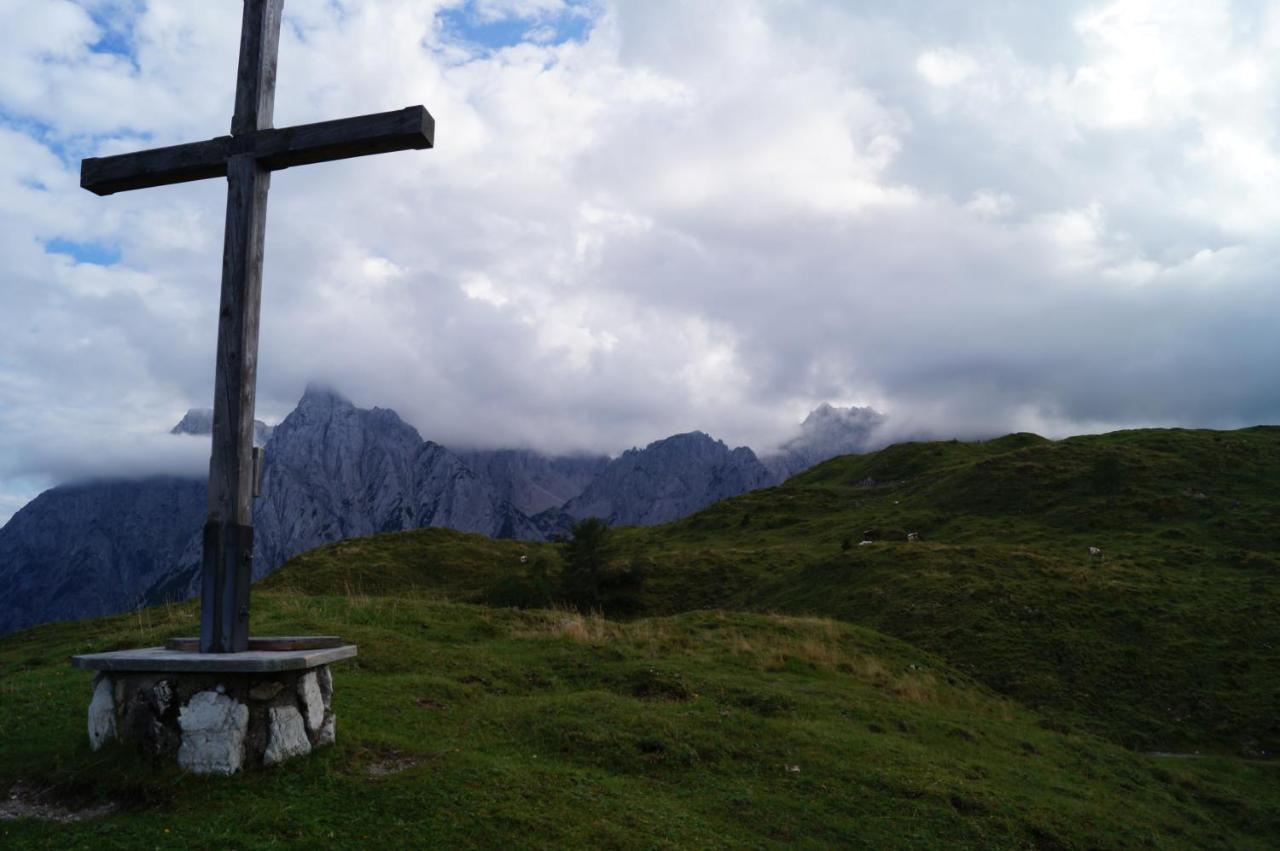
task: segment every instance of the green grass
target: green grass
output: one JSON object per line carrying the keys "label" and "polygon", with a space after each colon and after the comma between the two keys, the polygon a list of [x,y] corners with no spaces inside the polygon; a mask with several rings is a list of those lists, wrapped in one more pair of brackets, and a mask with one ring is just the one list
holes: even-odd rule
{"label": "green grass", "polygon": [[104,818],[72,825],[0,821],[0,845],[7,847],[98,848],[331,847],[782,847],[1267,847],[1280,830],[1280,795],[1270,766],[1151,759],[1086,734],[1064,732],[921,650],[865,629],[829,620],[706,611],[623,623],[565,612],[504,610],[397,597],[307,596],[278,592],[258,594],[255,618],[264,633],[339,632],[361,644],[361,657],[336,669],[339,744],[311,758],[230,779],[189,778],[121,749],[90,753],[83,731],[88,678],[64,665],[68,654],[150,643],[194,628],[194,607],[183,606],[109,620],[42,627],[0,643],[0,790],[18,779],[79,803],[114,801],[122,808]]}
{"label": "green grass", "polygon": [[[826,616],[875,628],[937,654],[983,683],[1065,725],[1085,729],[1137,750],[1206,751],[1249,757],[1280,753],[1280,427],[1231,431],[1140,430],[1051,442],[1029,434],[982,443],[902,444],[875,454],[834,459],[778,487],[730,499],[672,525],[617,530],[621,561],[643,559],[653,566],[635,615],[662,615],[711,608]],[[353,540],[298,557],[268,581],[268,586],[315,594],[350,588],[392,593],[425,593],[479,603],[498,580],[519,571],[519,554],[549,555],[548,546],[489,541],[440,529]],[[879,544],[855,546],[867,528],[881,531]],[[1088,556],[1090,545],[1104,550],[1101,560]],[[922,536],[916,544],[904,540],[911,530]]]}
{"label": "green grass", "polygon": [[[70,653],[141,645],[196,629],[191,605],[148,610],[129,617],[43,627],[0,640],[0,792],[18,780],[70,801],[116,800],[119,812],[74,826],[0,821],[0,847],[442,846],[761,847],[1274,848],[1280,838],[1280,653],[1280,428],[1230,432],[1147,430],[1053,442],[1025,434],[979,444],[908,444],[826,463],[779,487],[728,500],[673,525],[616,530],[619,563],[649,563],[649,580],[622,619],[479,606],[525,570],[519,557],[555,562],[554,546],[488,539],[433,529],[342,542],[295,558],[255,591],[256,633],[341,633],[361,644],[361,657],[338,668],[339,746],[307,760],[225,781],[184,777],[126,752],[90,753],[83,733],[89,679],[64,663]],[[1204,759],[1152,757],[1147,751],[1206,754]],[[877,544],[856,547],[865,529],[878,529]]]}

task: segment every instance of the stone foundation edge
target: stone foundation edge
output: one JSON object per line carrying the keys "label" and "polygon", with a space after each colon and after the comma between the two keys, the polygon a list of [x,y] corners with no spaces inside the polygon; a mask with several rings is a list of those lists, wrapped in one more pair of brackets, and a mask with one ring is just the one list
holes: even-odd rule
{"label": "stone foundation edge", "polygon": [[182,770],[197,774],[230,775],[242,770],[274,765],[335,742],[336,721],[332,708],[333,679],[328,664],[299,670],[249,673],[141,672],[102,671],[95,676],[88,714],[88,732],[91,747],[96,751],[112,740],[129,743],[156,758],[175,759]]}

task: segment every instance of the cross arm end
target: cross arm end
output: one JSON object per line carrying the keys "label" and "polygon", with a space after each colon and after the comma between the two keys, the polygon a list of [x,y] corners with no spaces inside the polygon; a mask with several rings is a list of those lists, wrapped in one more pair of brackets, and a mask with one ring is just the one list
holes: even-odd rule
{"label": "cross arm end", "polygon": [[230,137],[220,137],[211,140],[112,156],[87,158],[81,161],[81,187],[100,196],[110,195],[116,192],[185,182],[226,175],[226,160],[229,154]]}

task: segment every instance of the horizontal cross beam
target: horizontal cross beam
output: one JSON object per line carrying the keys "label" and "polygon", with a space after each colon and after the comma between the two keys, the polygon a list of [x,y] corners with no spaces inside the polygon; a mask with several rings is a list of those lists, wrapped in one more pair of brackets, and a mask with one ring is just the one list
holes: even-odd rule
{"label": "horizontal cross beam", "polygon": [[82,163],[81,187],[101,196],[131,190],[226,176],[228,159],[249,154],[268,170],[279,170],[295,166],[400,150],[432,148],[435,121],[423,106],[413,106],[401,110],[277,129],[267,129],[191,143],[107,157],[85,159]]}

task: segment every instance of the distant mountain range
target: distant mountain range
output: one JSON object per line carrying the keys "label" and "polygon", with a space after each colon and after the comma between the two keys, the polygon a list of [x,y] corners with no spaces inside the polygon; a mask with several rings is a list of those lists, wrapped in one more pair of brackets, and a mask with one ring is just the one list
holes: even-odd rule
{"label": "distant mountain range", "polygon": [[[869,408],[818,407],[801,425],[799,435],[763,460],[747,447],[732,448],[700,431],[675,435],[611,458],[601,455],[548,456],[529,450],[452,450],[423,438],[391,409],[359,409],[333,390],[312,385],[292,412],[275,428],[258,422],[254,440],[266,447],[261,497],[255,502],[255,578],[268,574],[293,555],[336,540],[382,532],[437,526],[507,538],[543,539],[566,532],[575,520],[595,515],[614,525],[650,525],[675,520],[722,499],[775,483],[834,455],[864,451],[883,417]],[[140,605],[188,598],[198,593],[201,535],[206,512],[205,483],[200,479],[157,477],[142,480],[65,484],[38,495],[0,530],[0,635],[43,622],[125,612]],[[211,412],[192,409],[171,432],[180,435],[208,435],[211,430]]]}

